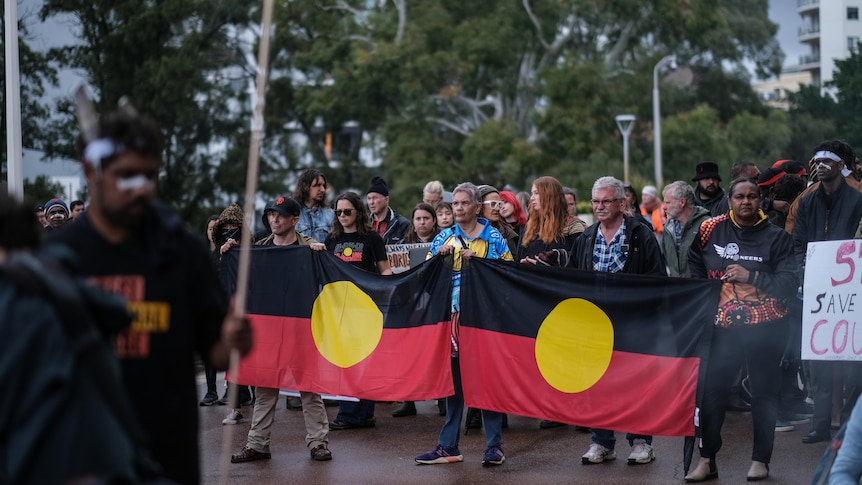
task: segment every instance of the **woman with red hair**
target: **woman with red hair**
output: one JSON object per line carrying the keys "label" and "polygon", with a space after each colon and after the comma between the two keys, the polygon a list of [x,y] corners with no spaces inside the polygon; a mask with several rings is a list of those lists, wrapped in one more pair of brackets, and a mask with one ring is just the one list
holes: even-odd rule
{"label": "woman with red hair", "polygon": [[500,209],[500,216],[520,237],[527,222],[527,216],[524,211],[522,206],[518,200],[516,195],[509,191],[501,191],[500,196],[503,203]]}
{"label": "woman with red hair", "polygon": [[562,186],[558,180],[549,176],[543,176],[534,181],[531,189],[530,206],[530,216],[520,241],[520,245],[518,249],[518,258],[522,263],[541,264],[552,266],[566,266],[568,259],[568,251],[572,244],[577,233],[583,231],[582,225],[569,224],[569,219],[566,201]]}

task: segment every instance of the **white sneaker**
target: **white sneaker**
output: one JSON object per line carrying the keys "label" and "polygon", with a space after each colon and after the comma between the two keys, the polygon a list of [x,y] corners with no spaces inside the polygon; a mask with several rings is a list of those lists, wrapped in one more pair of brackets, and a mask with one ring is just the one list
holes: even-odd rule
{"label": "white sneaker", "polygon": [[600,463],[604,461],[614,460],[616,456],[614,449],[609,449],[597,443],[591,443],[589,449],[582,457],[582,464],[587,464]]}
{"label": "white sneaker", "polygon": [[242,414],[238,409],[234,409],[222,422],[224,424],[232,424],[230,425],[241,423],[244,419]]}
{"label": "white sneaker", "polygon": [[632,451],[628,458],[628,464],[646,464],[656,459],[652,445],[646,443],[646,441],[642,439],[636,439],[634,443]]}

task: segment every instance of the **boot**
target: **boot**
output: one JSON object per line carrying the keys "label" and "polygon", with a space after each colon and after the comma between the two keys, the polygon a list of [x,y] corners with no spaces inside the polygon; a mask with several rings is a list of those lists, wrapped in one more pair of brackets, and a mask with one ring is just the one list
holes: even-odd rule
{"label": "boot", "polygon": [[399,408],[392,412],[392,417],[400,417],[413,416],[417,414],[417,410],[413,401],[404,401]]}
{"label": "boot", "polygon": [[446,416],[446,400],[444,399],[438,399],[437,401],[438,411],[438,415],[441,416]]}
{"label": "boot", "polygon": [[762,462],[756,461],[752,461],[751,466],[747,474],[747,481],[759,481],[768,478],[769,474],[769,469],[768,464]]}
{"label": "boot", "polygon": [[713,459],[701,457],[696,467],[689,474],[684,477],[684,480],[689,483],[702,482],[718,478],[718,474],[714,458]]}

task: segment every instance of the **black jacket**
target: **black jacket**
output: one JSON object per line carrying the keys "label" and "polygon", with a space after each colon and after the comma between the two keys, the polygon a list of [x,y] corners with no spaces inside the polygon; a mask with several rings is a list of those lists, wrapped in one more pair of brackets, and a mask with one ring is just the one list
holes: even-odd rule
{"label": "black jacket", "polygon": [[834,240],[853,239],[862,216],[862,194],[842,180],[840,187],[831,195],[827,194],[822,186],[800,199],[796,214],[792,237],[797,266],[800,270],[800,283],[803,278],[803,272],[808,242]]}
{"label": "black jacket", "polygon": [[[628,245],[627,261],[621,272],[635,274],[646,274],[666,276],[665,263],[656,238],[653,232],[649,227],[630,216],[624,215]],[[595,223],[583,232],[574,242],[571,253],[570,267],[592,270],[593,266],[592,260],[596,237],[600,224]]]}

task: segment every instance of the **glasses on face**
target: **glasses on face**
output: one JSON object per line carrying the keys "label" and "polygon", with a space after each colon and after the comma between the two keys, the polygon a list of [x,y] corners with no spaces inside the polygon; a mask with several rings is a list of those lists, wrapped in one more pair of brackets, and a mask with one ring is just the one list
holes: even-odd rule
{"label": "glasses on face", "polygon": [[501,209],[504,203],[503,201],[492,200],[490,201],[486,201],[482,202],[483,205],[487,205],[493,210],[497,210]]}
{"label": "glasses on face", "polygon": [[620,199],[606,199],[602,200],[592,199],[591,201],[592,205],[597,206],[606,206],[614,203]]}
{"label": "glasses on face", "polygon": [[351,216],[353,212],[353,209],[338,209],[334,210],[334,212],[337,217],[339,217],[343,215],[347,216]]}

